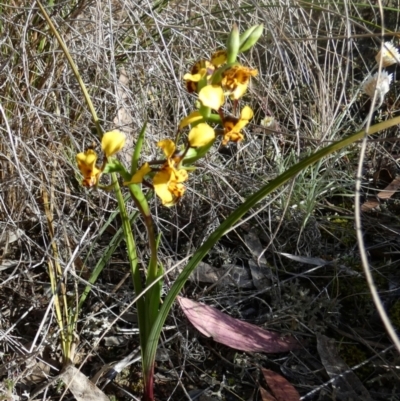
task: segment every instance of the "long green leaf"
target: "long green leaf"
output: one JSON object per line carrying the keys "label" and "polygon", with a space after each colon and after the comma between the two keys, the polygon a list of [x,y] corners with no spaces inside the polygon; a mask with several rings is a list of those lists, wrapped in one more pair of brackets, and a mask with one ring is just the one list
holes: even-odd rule
{"label": "long green leaf", "polygon": [[[174,301],[192,272],[217,242],[224,235],[251,209],[267,196],[293,178],[303,170],[325,157],[364,138],[367,134],[363,130],[328,146],[320,150],[293,166],[263,187],[259,191],[252,195],[225,220],[221,224],[195,253],[178,277],[169,291],[159,312],[157,319],[154,324],[148,338],[148,342],[144,356],[143,365],[147,367],[154,366],[155,356],[159,339],[163,326]],[[400,123],[400,117],[399,117],[371,126],[367,135],[371,135],[385,129]]]}

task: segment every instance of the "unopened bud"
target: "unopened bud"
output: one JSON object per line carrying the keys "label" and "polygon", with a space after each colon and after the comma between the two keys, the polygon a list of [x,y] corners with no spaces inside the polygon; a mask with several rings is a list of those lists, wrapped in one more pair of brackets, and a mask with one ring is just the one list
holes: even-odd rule
{"label": "unopened bud", "polygon": [[230,64],[236,62],[236,59],[239,52],[240,42],[240,37],[238,28],[236,24],[235,24],[232,29],[232,30],[229,35],[227,42],[227,60],[228,64]]}
{"label": "unopened bud", "polygon": [[247,30],[241,35],[240,34],[240,39],[239,52],[243,52],[250,49],[252,47],[253,47],[261,36],[263,32],[264,27],[263,24],[259,24],[252,27]]}

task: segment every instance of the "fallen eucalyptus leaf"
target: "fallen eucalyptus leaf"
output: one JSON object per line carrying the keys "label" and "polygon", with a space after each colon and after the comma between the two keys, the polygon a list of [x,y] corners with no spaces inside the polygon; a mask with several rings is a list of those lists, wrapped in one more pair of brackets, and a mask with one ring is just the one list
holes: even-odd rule
{"label": "fallen eucalyptus leaf", "polygon": [[277,401],[300,401],[300,397],[297,391],[284,377],[273,371],[268,369],[262,369],[262,372],[267,383]]}
{"label": "fallen eucalyptus leaf", "polygon": [[262,401],[277,401],[277,399],[275,397],[262,387],[259,387],[259,389]]}
{"label": "fallen eucalyptus leaf", "polygon": [[255,325],[235,319],[216,309],[206,305],[198,303],[187,298],[181,297],[177,297],[178,301],[183,311],[191,323],[204,335],[208,337],[212,337],[215,341],[223,344],[235,349],[250,352],[257,352],[276,353],[289,351],[298,347],[297,341],[291,337],[284,338],[278,333],[265,330]]}
{"label": "fallen eucalyptus leaf", "polygon": [[385,189],[378,193],[377,196],[379,199],[384,200],[390,199],[400,188],[400,178],[398,175],[389,185],[385,187]]}

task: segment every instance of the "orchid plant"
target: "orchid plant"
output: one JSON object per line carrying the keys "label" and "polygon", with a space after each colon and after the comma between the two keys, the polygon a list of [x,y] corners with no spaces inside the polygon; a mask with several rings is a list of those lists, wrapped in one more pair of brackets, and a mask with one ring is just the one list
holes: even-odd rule
{"label": "orchid plant", "polygon": [[[147,188],[154,191],[165,207],[176,205],[184,196],[189,175],[195,171],[193,163],[205,156],[215,142],[221,137],[221,145],[244,140],[243,129],[253,117],[253,110],[247,105],[238,113],[238,102],[246,93],[251,77],[257,76],[257,70],[240,64],[237,60],[238,54],[249,49],[256,44],[263,31],[263,25],[255,25],[241,35],[235,25],[228,38],[227,48],[213,53],[209,60],[199,60],[183,78],[190,93],[196,94],[195,110],[181,120],[177,128],[175,139],[165,138],[157,143],[165,158],[139,164],[145,129],[140,133],[132,158],[132,164],[129,169],[113,156],[125,146],[125,134],[117,130],[102,134],[101,145],[104,156],[101,165],[97,164],[98,156],[94,149],[90,148],[76,155],[76,161],[82,177],[82,185],[89,188],[96,187],[102,188],[99,180],[103,174],[111,174],[113,183],[120,194],[116,173],[122,177],[123,186],[127,187],[146,224],[151,255],[145,280],[141,276],[137,264],[136,251],[129,220],[125,218],[126,210],[122,196],[117,196],[118,204],[123,220],[124,234],[126,239],[134,286],[135,294],[145,293],[137,301],[138,319],[144,381],[144,400],[148,401],[153,400],[153,384],[154,356],[148,357],[149,337],[157,320],[160,306],[163,269],[157,255],[157,240],[149,205],[143,190]],[[232,114],[227,112],[229,98],[232,105]]]}

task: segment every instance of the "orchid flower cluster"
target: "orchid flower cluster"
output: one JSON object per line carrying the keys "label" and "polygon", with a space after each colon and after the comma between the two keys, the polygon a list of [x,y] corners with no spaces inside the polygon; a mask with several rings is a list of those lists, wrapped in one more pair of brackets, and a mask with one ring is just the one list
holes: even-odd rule
{"label": "orchid flower cluster", "polygon": [[[262,33],[263,25],[255,25],[240,35],[236,25],[232,30],[228,38],[226,50],[220,50],[212,54],[209,60],[204,59],[195,63],[189,73],[185,74],[183,78],[188,92],[197,95],[196,102],[196,109],[180,121],[175,139],[163,139],[156,144],[164,152],[165,159],[146,162],[138,170],[129,172],[117,161],[110,161],[109,157],[121,150],[125,142],[125,135],[118,131],[107,132],[102,139],[102,148],[105,156],[102,168],[96,167],[97,155],[93,148],[77,155],[77,164],[83,176],[82,185],[88,187],[97,186],[102,172],[119,172],[124,180],[124,185],[142,184],[152,188],[165,206],[175,205],[184,195],[186,188],[184,184],[189,178],[189,172],[195,169],[189,165],[204,156],[219,136],[223,137],[220,143],[224,146],[231,142],[239,142],[244,139],[243,130],[253,116],[253,110],[247,105],[237,112],[239,100],[243,97],[247,90],[251,77],[257,76],[258,71],[243,65],[237,61],[238,54],[248,50],[255,45]],[[225,113],[228,98],[233,106],[233,115]],[[188,129],[187,136],[184,132]]]}

